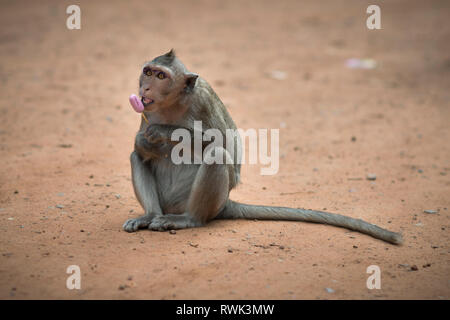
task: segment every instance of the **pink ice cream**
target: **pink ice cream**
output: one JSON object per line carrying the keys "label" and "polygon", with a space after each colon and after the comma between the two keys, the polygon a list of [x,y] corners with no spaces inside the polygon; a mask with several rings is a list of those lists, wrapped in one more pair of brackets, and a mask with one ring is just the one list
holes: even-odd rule
{"label": "pink ice cream", "polygon": [[144,106],[140,99],[134,94],[132,94],[129,98],[130,103],[135,111],[138,113],[142,113],[144,110]]}

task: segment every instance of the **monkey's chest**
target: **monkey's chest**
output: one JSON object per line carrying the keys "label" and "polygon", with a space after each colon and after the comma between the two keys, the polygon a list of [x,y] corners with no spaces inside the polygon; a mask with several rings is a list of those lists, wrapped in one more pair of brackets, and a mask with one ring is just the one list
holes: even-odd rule
{"label": "monkey's chest", "polygon": [[185,212],[190,194],[199,166],[194,164],[188,165],[186,164],[174,165],[170,159],[162,159],[152,163],[152,169],[156,182],[160,205],[164,214],[181,214]]}

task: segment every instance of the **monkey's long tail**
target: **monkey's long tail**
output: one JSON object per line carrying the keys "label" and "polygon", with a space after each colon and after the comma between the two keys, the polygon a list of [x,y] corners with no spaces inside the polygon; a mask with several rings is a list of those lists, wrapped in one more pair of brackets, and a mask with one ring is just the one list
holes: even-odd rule
{"label": "monkey's long tail", "polygon": [[395,244],[400,244],[403,242],[401,234],[393,232],[387,230],[366,222],[360,219],[356,219],[342,215],[319,211],[303,209],[298,209],[283,207],[279,207],[252,205],[244,204],[230,200],[228,200],[226,206],[215,219],[248,219],[271,220],[279,220],[300,221],[326,224],[341,227],[360,232],[385,241]]}

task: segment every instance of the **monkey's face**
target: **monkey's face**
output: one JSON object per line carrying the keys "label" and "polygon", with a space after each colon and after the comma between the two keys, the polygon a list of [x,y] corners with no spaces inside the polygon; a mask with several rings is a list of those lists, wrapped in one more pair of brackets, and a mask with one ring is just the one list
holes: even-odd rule
{"label": "monkey's face", "polygon": [[180,91],[177,85],[179,81],[176,73],[164,66],[149,64],[145,64],[140,77],[140,86],[139,93],[145,109],[149,111],[159,109],[173,103],[176,97],[176,93]]}
{"label": "monkey's face", "polygon": [[144,65],[140,76],[139,83],[140,87],[139,92],[143,104],[146,111],[156,111],[169,108],[178,103],[182,99],[193,92],[198,75],[189,72],[180,60],[175,57],[175,54],[172,49],[171,51],[150,61]]}

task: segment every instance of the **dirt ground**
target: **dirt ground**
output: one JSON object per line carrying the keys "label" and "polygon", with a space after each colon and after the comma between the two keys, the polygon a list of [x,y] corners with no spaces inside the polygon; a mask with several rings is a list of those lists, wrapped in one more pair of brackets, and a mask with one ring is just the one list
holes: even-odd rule
{"label": "dirt ground", "polygon": [[[0,1],[0,36],[0,299],[450,299],[449,231],[450,191],[450,44],[449,3],[445,1],[380,1],[382,30],[366,29],[368,1],[80,1],[82,30],[66,29],[66,8],[73,1]],[[248,203],[310,208],[329,211],[363,219],[403,234],[405,243],[398,247],[342,228],[297,222],[251,221],[214,221],[206,227],[178,231],[174,234],[145,231],[130,234],[121,230],[124,220],[143,214],[131,185],[129,157],[140,118],[128,105],[128,95],[137,92],[137,80],[143,62],[174,48],[187,67],[207,80],[223,100],[239,128],[280,128],[280,167],[277,175],[260,176],[261,165],[243,165],[241,185],[230,194],[232,199]],[[78,265],[81,269],[81,290],[66,289],[67,266]],[[369,265],[379,265],[381,272],[381,290],[366,288]],[[345,66],[348,58],[370,58],[377,62],[374,69],[352,69]],[[369,173],[377,174],[375,182],[365,179]],[[428,215],[424,210],[438,211]]]}

